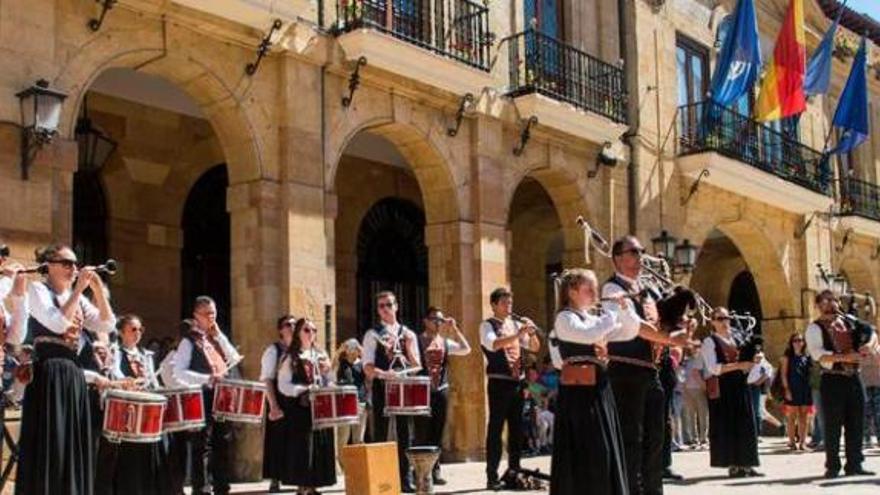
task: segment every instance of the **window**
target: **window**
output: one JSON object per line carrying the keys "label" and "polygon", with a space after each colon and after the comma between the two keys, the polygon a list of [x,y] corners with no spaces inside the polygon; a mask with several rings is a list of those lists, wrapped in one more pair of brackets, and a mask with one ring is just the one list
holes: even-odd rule
{"label": "window", "polygon": [[676,59],[678,82],[678,102],[680,106],[693,104],[702,101],[708,90],[709,79],[708,68],[708,49],[696,42],[683,36],[677,36]]}
{"label": "window", "polygon": [[563,19],[563,0],[524,0],[524,11],[525,29],[533,28],[540,33],[557,39],[561,41],[564,40]]}

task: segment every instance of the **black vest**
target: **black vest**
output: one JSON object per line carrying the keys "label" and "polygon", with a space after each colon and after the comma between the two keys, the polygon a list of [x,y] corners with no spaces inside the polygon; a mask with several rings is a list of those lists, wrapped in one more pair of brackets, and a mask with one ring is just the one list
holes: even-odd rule
{"label": "black vest", "polygon": [[[390,333],[385,328],[381,323],[372,329],[378,335],[376,350],[374,357],[374,368],[388,371],[394,358],[393,353],[390,357],[384,345],[382,343],[386,335]],[[405,331],[410,330],[404,325],[399,323],[399,330],[396,339],[400,344],[400,348],[406,358],[406,350],[404,347],[403,336]]]}
{"label": "black vest", "polygon": [[[587,356],[596,357],[595,346],[591,344],[584,344],[565,341],[558,337],[554,337],[555,342],[559,349],[560,355],[563,359],[568,359],[577,356]],[[583,322],[584,318],[581,314],[568,308],[565,308],[561,312],[570,312],[574,314]]]}
{"label": "black vest", "polygon": [[209,362],[201,347],[197,345],[195,339],[193,339],[191,335],[187,334],[184,338],[190,341],[192,349],[190,364],[188,370],[204,374],[212,374],[213,372]]}
{"label": "black vest", "polygon": [[[487,359],[486,372],[487,375],[501,375],[511,376],[512,371],[508,362],[504,349],[499,349],[495,351],[489,350],[481,345],[482,350]],[[490,318],[484,321],[489,323],[497,336],[503,324],[495,318]],[[520,359],[522,362],[523,356],[523,350],[521,347],[520,352]],[[520,378],[522,378],[523,370],[521,365],[520,370]]]}
{"label": "black vest", "polygon": [[95,340],[90,331],[82,329],[80,336],[80,342],[78,354],[76,360],[77,363],[82,369],[89,370],[101,373],[101,366],[95,355],[93,343]]}
{"label": "black vest", "polygon": [[[72,356],[74,360],[80,367],[94,371],[100,371],[97,361],[94,357],[92,345],[92,339],[87,329],[83,328],[80,335],[80,342],[78,348]],[[36,318],[30,317],[28,320],[28,328],[25,343],[29,344],[33,344],[38,337],[44,337],[61,338],[63,336],[54,332],[41,324]],[[56,294],[46,282],[42,282],[52,296],[53,305],[60,310],[61,305]],[[52,343],[43,342],[35,346],[35,354],[38,359],[40,346],[54,346],[59,349],[64,346]]]}
{"label": "black vest", "polygon": [[[119,352],[121,357],[120,358],[120,370],[123,375],[127,377],[135,377],[135,374],[130,362],[128,355],[129,353],[127,352],[120,346]],[[144,349],[139,346],[137,348],[137,352],[142,355],[142,356],[145,361],[144,366],[146,366],[146,360],[152,358],[145,353]]]}
{"label": "black vest", "polygon": [[[652,343],[638,336],[632,340],[620,342],[609,342],[608,347],[609,356],[617,356],[626,357],[649,362],[654,362],[653,349]],[[632,285],[615,274],[606,281],[606,284],[615,284],[630,293]],[[636,312],[640,318],[645,319],[644,309],[641,298],[636,298],[633,302]],[[643,290],[642,297],[647,297],[654,299],[652,295]]]}

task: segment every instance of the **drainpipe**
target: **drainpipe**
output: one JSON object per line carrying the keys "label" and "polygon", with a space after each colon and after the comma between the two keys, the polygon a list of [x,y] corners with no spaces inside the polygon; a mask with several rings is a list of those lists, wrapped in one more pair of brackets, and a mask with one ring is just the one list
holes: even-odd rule
{"label": "drainpipe", "polygon": [[[620,57],[623,62],[624,81],[629,128],[623,136],[623,140],[629,151],[630,162],[627,171],[628,186],[627,190],[628,206],[628,228],[630,234],[636,235],[638,227],[638,184],[640,165],[640,157],[636,150],[636,143],[639,137],[640,118],[638,104],[637,61],[629,47],[629,34],[635,26],[635,12],[636,6],[629,0],[618,0],[618,31]],[[631,14],[627,8],[628,1],[632,9]]]}

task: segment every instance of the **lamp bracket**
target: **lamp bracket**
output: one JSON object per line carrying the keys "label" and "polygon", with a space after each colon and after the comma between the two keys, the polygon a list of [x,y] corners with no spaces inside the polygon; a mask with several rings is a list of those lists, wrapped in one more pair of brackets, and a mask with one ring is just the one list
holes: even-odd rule
{"label": "lamp bracket", "polygon": [[246,65],[245,72],[248,76],[253,76],[258,70],[261,60],[265,57],[272,45],[271,39],[275,32],[281,29],[283,25],[281,19],[275,19],[269,31],[261,41],[257,49],[257,57],[255,61]]}
{"label": "lamp bracket", "polygon": [[531,135],[530,128],[531,130],[532,125],[538,124],[538,116],[532,116],[527,119],[525,127],[520,131],[520,141],[517,146],[513,150],[513,154],[516,156],[520,156],[523,152],[527,143],[530,139]]}
{"label": "lamp bracket", "polygon": [[360,56],[357,61],[354,69],[349,78],[349,82],[348,86],[349,92],[348,96],[343,97],[341,101],[342,106],[346,108],[350,106],[354,95],[360,84],[360,77],[359,72],[361,67],[366,66],[368,62],[366,57]]}
{"label": "lamp bracket", "polygon": [[21,164],[22,180],[29,180],[29,169],[39,150],[51,142],[58,131],[52,131],[40,130],[32,128],[22,128],[21,133]]}
{"label": "lamp bracket", "polygon": [[835,250],[837,253],[841,253],[845,248],[848,243],[849,243],[851,234],[853,234],[854,231],[852,227],[846,229],[840,246],[836,247]]}
{"label": "lamp bracket", "polygon": [[455,118],[455,125],[447,129],[448,136],[455,137],[459,130],[466,111],[469,106],[473,104],[474,100],[474,95],[471,93],[466,93],[461,100]]}
{"label": "lamp bracket", "polygon": [[93,32],[97,32],[101,27],[105,19],[107,12],[113,8],[115,4],[119,0],[94,0],[97,2],[101,3],[101,11],[98,17],[92,19],[88,22],[88,26]]}
{"label": "lamp bracket", "polygon": [[811,225],[817,216],[819,212],[813,212],[804,222],[802,226],[798,227],[794,233],[794,239],[801,239],[805,235],[806,231]]}
{"label": "lamp bracket", "polygon": [[711,176],[709,170],[705,168],[701,170],[696,179],[690,186],[688,194],[680,203],[681,206],[686,206],[693,196],[697,193],[703,178]]}

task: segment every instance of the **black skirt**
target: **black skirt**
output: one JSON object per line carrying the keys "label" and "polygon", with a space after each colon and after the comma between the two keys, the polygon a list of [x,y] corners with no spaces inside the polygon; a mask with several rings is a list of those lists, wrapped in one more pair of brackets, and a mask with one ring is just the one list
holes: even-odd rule
{"label": "black skirt", "polygon": [[32,382],[28,386],[24,395],[19,449],[20,453],[15,488],[16,495],[93,495],[93,441],[88,390],[82,369],[75,363],[75,353],[60,345],[52,344],[38,344]]}
{"label": "black skirt", "polygon": [[307,396],[295,398],[279,395],[280,404],[284,413],[284,436],[285,442],[281,478],[283,484],[304,487],[315,487],[330,486],[336,484],[336,471],[334,437],[332,428],[316,430],[312,431],[310,406]]}
{"label": "black skirt", "polygon": [[709,400],[709,408],[710,466],[715,467],[751,467],[759,465],[756,428],[754,421],[753,406],[746,380],[746,374],[735,371],[719,376],[720,398]]}
{"label": "black skirt", "polygon": [[162,442],[146,443],[112,443],[103,438],[100,441],[95,489],[95,495],[161,495],[173,493],[166,458],[166,449]]}
{"label": "black skirt", "polygon": [[557,400],[554,427],[550,493],[554,495],[579,495],[587,492],[597,495],[625,495],[629,493],[623,447],[623,441],[613,394],[604,373],[598,372],[597,386],[560,386]]}
{"label": "black skirt", "polygon": [[[263,448],[262,478],[272,480],[280,480],[284,469],[284,451],[286,442],[285,435],[285,418],[275,421],[268,420],[268,406],[267,404],[264,420],[265,430]],[[277,395],[281,401],[281,396]]]}

